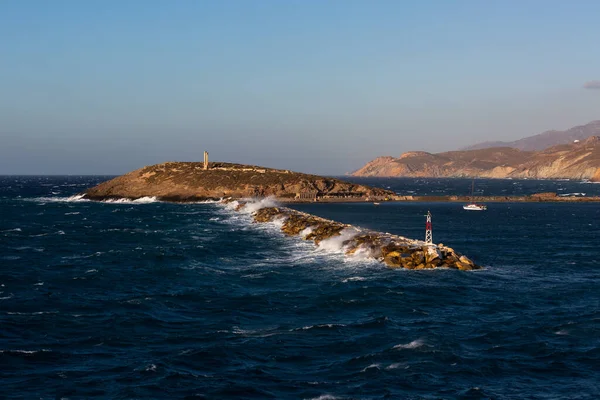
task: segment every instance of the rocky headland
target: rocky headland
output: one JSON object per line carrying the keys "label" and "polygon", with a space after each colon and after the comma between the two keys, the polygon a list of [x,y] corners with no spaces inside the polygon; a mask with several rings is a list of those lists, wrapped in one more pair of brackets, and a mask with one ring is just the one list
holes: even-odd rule
{"label": "rocky headland", "polygon": [[190,202],[208,200],[218,200],[225,197],[241,198],[274,196],[281,200],[299,200],[312,201],[316,199],[390,199],[396,193],[386,190],[342,181],[338,179],[256,166],[219,162],[210,162],[205,170],[202,162],[168,162],[160,164],[144,167],[100,184],[83,192],[84,198],[93,200],[129,199],[133,200],[148,197],[154,197],[159,200],[177,202]]}
{"label": "rocky headland", "polygon": [[469,177],[492,178],[565,179],[600,181],[600,136],[592,136],[584,140],[551,147],[541,151],[525,151],[508,147],[500,147],[461,151],[453,151],[434,154],[426,152],[406,152],[397,158],[388,156],[374,159],[358,170],[352,173],[353,176],[366,177]]}
{"label": "rocky headland", "polygon": [[[336,246],[342,248],[346,255],[354,255],[372,258],[384,263],[391,268],[420,269],[446,268],[464,270],[473,270],[482,268],[467,257],[442,244],[427,244],[423,241],[411,239],[396,235],[361,229],[353,226],[322,218],[285,207],[265,207],[251,213],[255,222],[259,223],[279,221],[281,227],[281,231],[287,235],[294,236],[299,236],[306,240],[310,240],[318,245],[327,242],[335,242]],[[226,199],[221,202],[234,204],[234,210],[241,211],[247,206],[246,202],[233,199]]]}

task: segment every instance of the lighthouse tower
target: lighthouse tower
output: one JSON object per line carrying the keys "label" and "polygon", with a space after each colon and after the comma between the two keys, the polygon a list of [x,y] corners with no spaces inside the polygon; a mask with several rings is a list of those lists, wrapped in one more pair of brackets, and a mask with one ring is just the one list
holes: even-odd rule
{"label": "lighthouse tower", "polygon": [[429,210],[426,216],[426,229],[425,240],[426,244],[432,244],[432,225],[431,218],[432,216]]}

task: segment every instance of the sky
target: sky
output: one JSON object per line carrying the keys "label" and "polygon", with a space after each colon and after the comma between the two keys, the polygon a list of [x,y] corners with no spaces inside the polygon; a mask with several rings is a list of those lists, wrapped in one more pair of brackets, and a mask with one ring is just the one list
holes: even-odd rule
{"label": "sky", "polygon": [[433,152],[452,150],[486,140],[514,140],[552,129],[565,129],[600,119],[600,2],[595,0],[442,1],[362,0],[2,0],[0,8],[0,174],[118,174],[163,161],[201,161],[206,149],[212,161],[229,161],[329,175],[340,175],[357,169],[374,157],[419,150]]}

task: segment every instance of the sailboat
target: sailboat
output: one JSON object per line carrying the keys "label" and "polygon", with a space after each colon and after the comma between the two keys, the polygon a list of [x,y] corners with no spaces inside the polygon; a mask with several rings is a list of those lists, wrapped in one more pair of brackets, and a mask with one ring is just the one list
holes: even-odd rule
{"label": "sailboat", "polygon": [[482,204],[478,204],[474,202],[473,203],[474,191],[474,178],[472,182],[471,195],[471,203],[464,205],[463,204],[463,209],[468,210],[476,211],[480,211],[487,210],[487,206]]}

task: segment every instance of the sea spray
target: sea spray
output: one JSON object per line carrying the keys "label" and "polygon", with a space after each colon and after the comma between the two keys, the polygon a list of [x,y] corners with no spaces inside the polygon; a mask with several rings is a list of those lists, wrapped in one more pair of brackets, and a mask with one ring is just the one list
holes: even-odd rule
{"label": "sea spray", "polygon": [[323,240],[319,242],[318,247],[321,250],[335,252],[345,251],[345,247],[348,247],[346,242],[353,238],[360,233],[360,230],[353,227],[343,229],[338,236],[334,236]]}
{"label": "sea spray", "polygon": [[276,202],[275,197],[271,196],[272,197],[261,198],[263,199],[254,198],[248,201],[243,208],[243,212],[244,211],[248,213],[253,213],[263,208],[272,207],[277,207],[279,204]]}
{"label": "sea spray", "polygon": [[310,234],[313,232],[314,228],[310,226],[304,229],[300,232],[300,236],[304,239]]}
{"label": "sea spray", "polygon": [[[251,208],[258,207],[251,215],[255,222],[275,222],[283,232],[289,235],[299,235],[305,239],[313,241],[319,249],[328,252],[343,252],[348,255],[355,255],[359,259],[371,259],[384,262],[388,266],[394,268],[419,269],[447,268],[465,270],[472,270],[482,268],[468,258],[443,245],[427,244],[420,240],[409,239],[391,234],[365,230],[305,213],[285,207],[262,207],[266,202],[253,202]],[[246,203],[235,208],[239,211],[246,210]],[[286,219],[282,225],[281,221],[282,217]]]}

